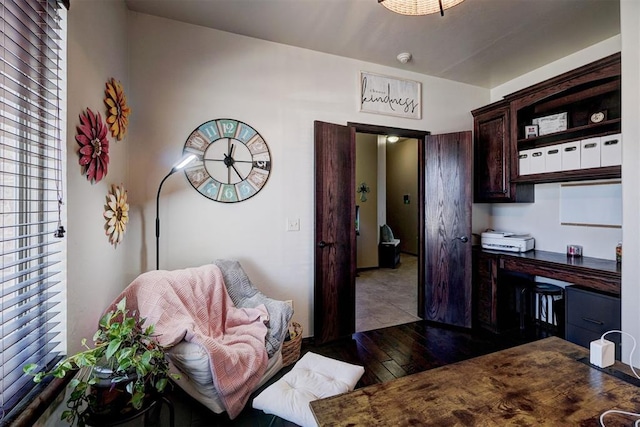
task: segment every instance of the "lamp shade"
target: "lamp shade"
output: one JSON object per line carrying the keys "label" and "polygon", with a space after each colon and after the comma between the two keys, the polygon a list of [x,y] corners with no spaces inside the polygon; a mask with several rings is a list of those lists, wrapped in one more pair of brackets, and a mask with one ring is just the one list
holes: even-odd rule
{"label": "lamp shade", "polygon": [[465,0],[378,0],[378,2],[388,9],[399,14],[406,15],[425,15],[439,12],[443,14],[444,10],[455,6]]}

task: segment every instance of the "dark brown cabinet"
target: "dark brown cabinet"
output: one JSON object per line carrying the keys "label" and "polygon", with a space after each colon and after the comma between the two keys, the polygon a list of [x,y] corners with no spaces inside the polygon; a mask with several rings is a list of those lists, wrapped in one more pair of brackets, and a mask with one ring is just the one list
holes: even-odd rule
{"label": "dark brown cabinet", "polygon": [[[589,349],[591,341],[601,338],[602,333],[612,330],[620,330],[621,322],[621,303],[619,297],[593,291],[575,286],[569,286],[565,288],[566,298],[566,339]],[[621,337],[619,333],[613,333],[604,338],[615,343],[616,351],[616,359],[620,359],[621,351],[620,347]]]}
{"label": "dark brown cabinet", "polygon": [[532,185],[523,184],[519,185],[511,181],[511,145],[510,106],[508,102],[503,101],[472,111],[474,122],[474,199],[475,203],[492,202],[533,202],[533,190]]}
{"label": "dark brown cabinet", "polygon": [[[615,178],[621,178],[621,165],[611,165],[583,166],[579,158],[577,167],[565,167],[551,168],[546,165],[540,170],[520,171],[520,162],[529,155],[539,155],[541,151],[554,151],[559,157],[566,144],[579,143],[587,138],[608,137],[613,138],[621,132],[621,67],[620,54],[615,54],[506,96],[500,101],[472,111],[474,119],[474,199],[475,203],[490,202],[534,202],[534,184],[539,183]],[[525,129],[536,122],[560,114],[566,118],[566,126],[538,136],[527,135]],[[593,114],[599,115],[597,122],[592,119]]]}
{"label": "dark brown cabinet", "polygon": [[[563,170],[524,174],[519,171],[519,154],[525,150],[555,147],[560,148],[566,143],[579,142],[588,138],[604,137],[621,134],[621,54],[615,54],[509,95],[504,99],[510,103],[511,120],[510,138],[513,146],[510,154],[511,172],[511,182],[519,184],[573,181],[612,178],[621,178],[621,165],[609,166],[580,167]],[[526,138],[525,127],[538,119],[557,114],[566,114],[566,129],[539,136]],[[601,121],[593,122],[590,117],[597,113],[601,113]]]}

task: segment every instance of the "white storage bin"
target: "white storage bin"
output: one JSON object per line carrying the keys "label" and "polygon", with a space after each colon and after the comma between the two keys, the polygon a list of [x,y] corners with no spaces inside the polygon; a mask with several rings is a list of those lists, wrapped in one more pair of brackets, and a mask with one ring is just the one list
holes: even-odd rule
{"label": "white storage bin", "polygon": [[562,160],[561,145],[555,145],[544,148],[545,166],[545,172],[554,172],[562,170]]}
{"label": "white storage bin", "polygon": [[621,165],[622,159],[622,141],[621,134],[617,134],[608,136],[601,137],[601,153],[600,162],[601,166],[614,166]]}
{"label": "white storage bin", "polygon": [[562,170],[573,170],[580,169],[581,165],[581,141],[575,141],[562,144]]}
{"label": "white storage bin", "polygon": [[544,173],[546,169],[545,164],[545,149],[531,149],[530,169],[530,173],[533,174]]}
{"label": "white storage bin", "polygon": [[531,150],[523,150],[519,151],[518,160],[519,160],[518,165],[519,165],[518,172],[519,175],[527,175],[531,173],[530,170]]}
{"label": "white storage bin", "polygon": [[585,139],[581,141],[581,169],[584,169],[600,167],[600,161],[601,139],[602,138],[598,137],[591,138]]}

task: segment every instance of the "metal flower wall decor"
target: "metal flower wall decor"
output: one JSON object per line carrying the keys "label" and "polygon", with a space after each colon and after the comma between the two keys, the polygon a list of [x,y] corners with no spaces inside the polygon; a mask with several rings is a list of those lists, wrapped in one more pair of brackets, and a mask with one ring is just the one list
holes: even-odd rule
{"label": "metal flower wall decor", "polygon": [[127,100],[121,83],[112,78],[106,82],[105,97],[104,102],[107,107],[106,121],[110,126],[111,135],[119,141],[124,137],[127,131],[129,117],[131,110],[127,104]]}
{"label": "metal flower wall decor", "polygon": [[107,127],[99,113],[95,114],[87,107],[86,112],[80,113],[80,125],[77,126],[77,134],[75,138],[80,146],[79,152],[79,163],[83,168],[82,174],[86,175],[87,179],[93,183],[98,182],[107,175],[109,159],[109,142],[107,138]]}
{"label": "metal flower wall decor", "polygon": [[364,182],[362,182],[359,186],[356,193],[360,193],[360,199],[362,202],[366,202],[367,198],[366,194],[370,192],[370,187]]}
{"label": "metal flower wall decor", "polygon": [[122,242],[126,229],[129,218],[129,205],[127,202],[127,192],[122,184],[119,186],[113,184],[107,195],[104,216],[106,222],[105,227],[105,231],[110,243],[115,247]]}

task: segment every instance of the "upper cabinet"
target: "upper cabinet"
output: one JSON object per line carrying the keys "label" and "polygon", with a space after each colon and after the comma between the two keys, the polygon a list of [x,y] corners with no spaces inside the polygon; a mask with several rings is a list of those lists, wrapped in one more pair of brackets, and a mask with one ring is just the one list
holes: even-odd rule
{"label": "upper cabinet", "polygon": [[[620,54],[616,54],[506,96],[504,100],[474,111],[475,171],[476,186],[475,201],[533,201],[533,184],[608,178],[620,178],[621,174],[621,71]],[[508,124],[508,133],[502,135],[499,126],[489,125],[487,109],[502,117],[502,125]],[[504,182],[505,195],[496,197],[485,189],[493,190],[498,182]],[[502,168],[495,167],[498,155],[504,156]]]}
{"label": "upper cabinet", "polygon": [[501,101],[476,110],[472,111],[474,118],[474,202],[478,203],[487,202],[533,202],[533,184],[517,184],[511,179],[512,173],[512,162],[509,160],[512,156],[510,109],[509,102]]}

